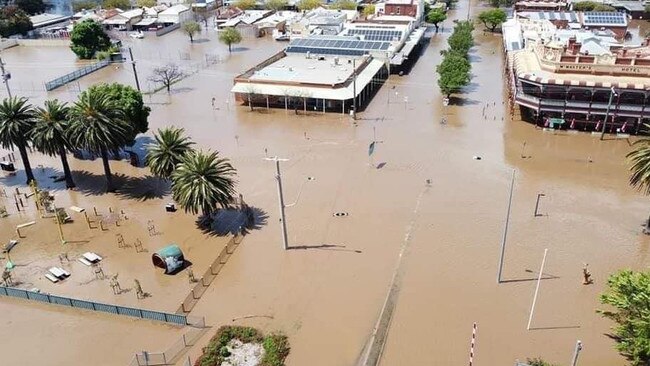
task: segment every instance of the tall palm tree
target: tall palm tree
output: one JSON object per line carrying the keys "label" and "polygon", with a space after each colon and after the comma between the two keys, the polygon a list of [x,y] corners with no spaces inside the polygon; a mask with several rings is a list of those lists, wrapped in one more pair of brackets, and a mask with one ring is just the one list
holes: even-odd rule
{"label": "tall palm tree", "polygon": [[67,150],[71,148],[68,136],[68,126],[69,128],[68,114],[69,108],[66,103],[62,103],[55,99],[45,101],[45,106],[36,108],[34,117],[36,122],[31,135],[32,141],[36,149],[50,156],[59,155],[62,163],[67,188],[74,188],[75,184],[73,180],[67,158]]}
{"label": "tall palm tree", "polygon": [[27,184],[34,180],[34,176],[31,167],[27,153],[27,145],[29,141],[34,123],[32,106],[27,103],[27,98],[10,97],[12,98],[5,98],[0,105],[0,146],[7,149],[14,147],[18,148],[24,167],[27,179]]}
{"label": "tall palm tree", "polygon": [[80,95],[79,99],[72,107],[69,112],[70,125],[69,130],[70,142],[74,147],[88,150],[101,156],[107,183],[107,192],[114,192],[114,187],[108,157],[108,152],[120,148],[126,144],[131,133],[131,127],[125,120],[125,115],[123,111],[109,95],[101,90],[95,90],[89,89]]}
{"label": "tall palm tree", "polygon": [[191,151],[194,143],[188,137],[184,136],[184,129],[173,127],[159,129],[157,134],[154,135],[156,143],[150,146],[145,159],[145,163],[153,174],[164,179],[169,179],[176,167],[181,161],[183,157]]}
{"label": "tall palm tree", "polygon": [[[639,139],[633,144],[634,148],[631,152],[626,155],[631,165],[630,167],[631,175],[629,179],[630,184],[647,195],[650,194],[650,139]],[[650,218],[649,216],[644,232],[650,233]]]}
{"label": "tall palm tree", "polygon": [[193,151],[186,155],[171,175],[172,181],[172,194],[175,201],[185,210],[195,214],[199,212],[207,216],[215,210],[217,206],[226,207],[230,204],[235,193],[235,179],[236,171],[230,164],[228,159],[220,158],[216,152]]}

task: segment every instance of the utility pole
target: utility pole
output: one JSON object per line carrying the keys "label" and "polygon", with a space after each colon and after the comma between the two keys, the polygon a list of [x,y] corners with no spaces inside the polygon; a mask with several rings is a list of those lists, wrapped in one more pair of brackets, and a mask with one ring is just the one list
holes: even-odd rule
{"label": "utility pole", "polygon": [[582,344],[580,340],[577,340],[575,349],[572,361],[571,366],[576,366],[579,353],[582,349]]}
{"label": "utility pole", "polygon": [[280,165],[280,161],[288,161],[288,159],[282,159],[277,157],[267,158],[264,160],[275,161],[276,165],[276,176],[278,192],[279,204],[280,214],[281,230],[282,228],[283,246],[284,250],[288,250],[288,239],[286,221],[284,200],[282,184],[281,175]]}
{"label": "utility pole", "polygon": [[129,48],[129,52],[131,60],[131,62],[134,74],[136,85],[138,91],[141,91],[136,67],[132,52],[132,48],[130,46]]}
{"label": "utility pole", "polygon": [[353,120],[356,120],[357,105],[356,92],[356,81],[357,77],[356,72],[356,59],[353,59],[353,108],[353,112],[352,114]]}
{"label": "utility pole", "polygon": [[2,79],[6,87],[8,95],[9,98],[13,97],[12,96],[8,82],[8,81],[11,77],[10,73],[5,71],[5,65],[1,58],[0,59],[0,67],[2,74]]}
{"label": "utility pole", "polygon": [[515,170],[513,170],[512,174],[508,204],[503,236],[501,246],[499,263],[497,279],[497,284],[501,283],[501,279],[503,266],[504,256],[508,230],[511,207],[513,192],[515,177]]}
{"label": "utility pole", "polygon": [[616,94],[614,87],[611,87],[610,95],[608,104],[604,121],[603,126],[602,132],[600,138],[601,142],[604,138],[605,132],[606,132],[607,120],[609,116],[610,109],[613,99],[614,96],[617,96],[617,92]]}

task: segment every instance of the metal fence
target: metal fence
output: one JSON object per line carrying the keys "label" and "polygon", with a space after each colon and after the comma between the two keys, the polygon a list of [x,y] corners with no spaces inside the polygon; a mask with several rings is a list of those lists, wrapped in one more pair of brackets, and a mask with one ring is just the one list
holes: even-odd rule
{"label": "metal fence", "polygon": [[110,61],[108,60],[103,60],[96,63],[75,71],[53,80],[45,83],[45,87],[48,92],[70,82],[78,79],[93,72],[105,67],[109,65]]}
{"label": "metal fence", "polygon": [[72,307],[120,315],[128,316],[180,325],[204,326],[204,319],[196,318],[189,319],[184,315],[167,313],[143,309],[126,307],[83,300],[41,293],[8,287],[0,286],[0,296],[6,296]]}
{"label": "metal fence", "polygon": [[205,292],[209,286],[216,277],[226,263],[237,247],[243,240],[243,235],[237,234],[231,238],[228,242],[222,249],[218,256],[208,268],[202,277],[200,277],[195,285],[183,301],[176,313],[181,314],[185,314],[190,312]]}
{"label": "metal fence", "polygon": [[[208,328],[191,328],[179,339],[169,346],[167,350],[163,352],[151,352],[143,351],[134,355],[128,365],[129,366],[145,366],[168,365],[175,364],[179,362],[183,353],[196,344],[199,339],[203,336]],[[184,366],[188,361],[190,356],[186,356]],[[188,366],[192,366],[191,361]]]}

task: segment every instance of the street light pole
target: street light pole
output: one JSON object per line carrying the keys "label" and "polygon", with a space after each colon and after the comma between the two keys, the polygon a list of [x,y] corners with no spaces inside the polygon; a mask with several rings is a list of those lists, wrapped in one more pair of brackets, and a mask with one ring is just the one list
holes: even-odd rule
{"label": "street light pole", "polygon": [[283,193],[281,173],[280,166],[280,161],[288,161],[288,159],[282,159],[277,157],[270,158],[264,159],[266,160],[275,161],[276,165],[276,179],[277,183],[279,204],[280,214],[280,219],[282,232],[283,242],[283,246],[284,250],[288,250],[288,239],[286,222],[285,209],[284,198]]}
{"label": "street light pole", "polygon": [[503,265],[507,235],[508,230],[511,207],[513,192],[515,177],[515,170],[513,170],[512,174],[508,204],[503,236],[501,246],[499,264],[497,278],[497,284],[501,283]]}
{"label": "street light pole", "polygon": [[530,330],[534,312],[535,307],[539,289],[540,287],[541,279],[544,269],[547,253],[548,249],[545,249],[543,258],[538,276],[536,287],[530,312],[527,328],[527,330]]}
{"label": "street light pole", "polygon": [[602,131],[600,138],[601,142],[604,138],[604,134],[605,136],[607,122],[609,115],[610,109],[613,99],[614,96],[617,96],[617,92],[616,94],[614,87],[611,87],[610,95],[607,108]]}
{"label": "street light pole", "polygon": [[575,349],[572,361],[571,366],[576,366],[579,353],[582,349],[582,344],[580,340],[577,340]]}
{"label": "street light pole", "polygon": [[8,95],[9,98],[13,97],[12,96],[8,82],[8,81],[11,77],[10,73],[5,71],[5,65],[1,58],[0,59],[0,69],[2,73],[2,79],[6,87]]}

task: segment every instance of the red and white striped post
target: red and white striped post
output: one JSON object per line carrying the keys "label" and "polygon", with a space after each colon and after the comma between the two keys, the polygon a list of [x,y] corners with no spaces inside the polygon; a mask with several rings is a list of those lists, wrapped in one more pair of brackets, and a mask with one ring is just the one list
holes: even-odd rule
{"label": "red and white striped post", "polygon": [[469,366],[473,366],[474,350],[476,337],[477,329],[477,324],[475,321],[473,324],[472,336],[471,340],[470,353],[469,362]]}

